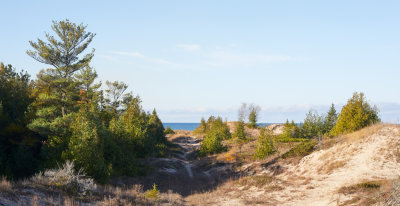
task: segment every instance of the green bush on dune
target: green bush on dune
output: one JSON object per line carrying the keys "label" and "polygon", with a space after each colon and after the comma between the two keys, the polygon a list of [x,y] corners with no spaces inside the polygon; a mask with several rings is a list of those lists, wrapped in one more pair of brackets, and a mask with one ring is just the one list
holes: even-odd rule
{"label": "green bush on dune", "polygon": [[256,152],[254,156],[256,158],[263,159],[270,155],[275,153],[277,151],[274,145],[272,132],[269,130],[265,130],[267,129],[263,128],[260,130],[260,134],[258,138],[257,147]]}
{"label": "green bush on dune", "polygon": [[365,99],[364,93],[359,93],[355,92],[352,98],[348,100],[347,104],[343,107],[339,116],[337,122],[330,133],[333,136],[358,130],[362,128],[381,121],[378,116],[378,110],[376,106],[372,107]]}
{"label": "green bush on dune", "polygon": [[[199,150],[199,156],[204,156],[208,154],[212,154],[219,153],[225,151],[226,148],[222,145],[222,141],[231,138],[231,134],[227,125],[223,122],[221,117],[217,117],[211,116],[208,120],[206,124],[205,131],[205,135]],[[201,123],[199,127],[205,127]],[[205,128],[200,128],[203,129]]]}

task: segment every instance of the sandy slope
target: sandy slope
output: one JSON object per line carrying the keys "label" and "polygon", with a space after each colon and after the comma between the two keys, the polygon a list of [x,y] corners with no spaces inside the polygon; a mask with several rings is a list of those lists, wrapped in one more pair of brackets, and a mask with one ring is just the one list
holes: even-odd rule
{"label": "sandy slope", "polygon": [[[252,201],[257,204],[257,200],[262,200],[259,204],[266,205],[337,205],[351,198],[352,197],[337,194],[338,189],[344,186],[348,186],[371,180],[392,179],[400,178],[400,127],[396,126],[387,125],[374,128],[370,128],[369,134],[364,137],[357,133],[348,138],[330,148],[317,151],[303,158],[298,164],[290,165],[281,165],[284,172],[276,176],[273,182],[268,186],[262,188],[250,187],[245,189],[239,188],[240,191],[230,197],[219,198],[217,205],[242,205]],[[264,169],[257,174],[271,174],[269,167]],[[271,185],[281,189],[271,190]]]}
{"label": "sandy slope", "polygon": [[400,177],[400,165],[399,158],[396,153],[400,144],[400,139],[399,128],[391,126],[387,126],[382,128],[374,134],[358,141],[344,142],[326,150],[320,150],[304,158],[298,165],[290,167],[285,173],[281,175],[281,179],[289,179],[294,177],[291,174],[301,176],[297,179],[311,179],[308,184],[300,185],[296,183],[295,187],[300,191],[296,193],[300,198],[290,201],[286,204],[293,205],[335,205],[339,202],[341,202],[347,198],[338,196],[336,191],[341,187],[356,184],[368,180],[391,179]]}

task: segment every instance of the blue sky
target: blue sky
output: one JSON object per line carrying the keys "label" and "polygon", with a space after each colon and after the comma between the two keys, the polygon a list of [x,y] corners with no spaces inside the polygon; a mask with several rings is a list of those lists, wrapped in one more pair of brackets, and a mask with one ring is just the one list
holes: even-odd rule
{"label": "blue sky", "polygon": [[182,1],[15,1],[1,2],[2,14],[0,21],[0,61],[28,71],[33,77],[46,66],[35,61],[24,53],[30,48],[28,41],[44,37],[44,32],[50,32],[51,21],[69,18],[72,22],[89,24],[87,30],[97,34],[91,46],[97,50],[91,65],[97,70],[100,80],[117,80],[126,82],[134,93],[140,95],[145,109],[156,108],[164,122],[198,122],[202,116],[219,115],[230,120],[237,120],[237,110],[242,102],[254,103],[262,107],[260,122],[283,122],[288,118],[300,123],[310,107],[324,113],[333,102],[339,109],[355,91],[363,91],[371,103],[377,105],[382,119],[387,122],[399,122],[400,116],[400,12],[400,1],[394,1]]}

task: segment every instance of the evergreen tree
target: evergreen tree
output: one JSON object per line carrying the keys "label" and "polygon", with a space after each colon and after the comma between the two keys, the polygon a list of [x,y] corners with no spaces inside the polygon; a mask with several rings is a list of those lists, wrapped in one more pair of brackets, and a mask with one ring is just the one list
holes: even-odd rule
{"label": "evergreen tree", "polygon": [[95,84],[94,82],[97,77],[98,76],[96,71],[89,66],[88,66],[83,69],[77,73],[75,75],[75,81],[79,83],[80,93],[80,99],[79,103],[88,105],[93,104],[97,106],[101,100],[101,96],[102,94],[97,90],[101,87],[101,83],[99,83]]}
{"label": "evergreen tree", "polygon": [[301,133],[303,138],[317,138],[322,136],[323,134],[323,121],[324,117],[319,115],[316,111],[310,110],[307,114],[303,124],[301,127]]}
{"label": "evergreen tree", "polygon": [[240,109],[239,108],[239,113],[238,122],[235,129],[233,136],[237,138],[239,142],[244,141],[246,139],[245,130],[245,124],[244,120],[245,120],[247,104],[246,103],[242,103],[242,105]]}
{"label": "evergreen tree", "polygon": [[[106,81],[106,83],[107,89],[105,90],[107,98],[106,99],[106,103],[110,111],[114,114],[118,114],[118,109],[120,108],[121,104],[123,101],[124,94],[126,90],[129,87],[125,83],[117,81],[112,82],[108,81]],[[128,102],[126,102],[127,104],[132,103],[129,101],[133,99],[133,97],[128,94],[128,98],[129,98]]]}
{"label": "evergreen tree", "polygon": [[[78,25],[67,20],[63,21],[53,21],[52,29],[55,33],[56,37],[46,33],[46,41],[39,39],[36,42],[30,41],[33,50],[28,50],[27,54],[39,62],[55,67],[43,70],[37,75],[37,80],[35,83],[34,95],[36,98],[32,106],[36,109],[36,118],[29,124],[29,128],[48,138],[43,151],[43,155],[49,158],[49,166],[53,165],[57,162],[62,162],[61,153],[66,150],[68,146],[69,138],[73,132],[68,128],[73,119],[73,113],[78,111],[79,107],[80,94],[79,90],[80,84],[74,77],[75,73],[85,68],[87,68],[94,54],[94,50],[81,58],[79,57],[87,48],[95,35],[86,31],[86,26],[82,24]],[[90,82],[92,78],[89,78],[86,83]]]}
{"label": "evergreen tree", "polygon": [[359,93],[355,92],[352,98],[348,100],[347,104],[343,107],[339,115],[337,122],[331,131],[330,134],[334,136],[340,134],[352,132],[375,123],[380,122],[380,118],[378,116],[378,110],[376,106],[372,107],[365,99],[364,93]]}
{"label": "evergreen tree", "polygon": [[32,88],[32,83],[30,80],[30,76],[25,72],[17,73],[11,65],[5,65],[0,62],[0,176],[6,176],[10,178],[18,178],[30,176],[39,169],[40,151],[43,139],[38,135],[27,128],[27,124],[31,119],[33,115],[29,106],[33,99],[31,98]]}
{"label": "evergreen tree", "polygon": [[245,123],[242,121],[238,121],[234,132],[233,135],[236,138],[240,141],[244,141],[246,139],[245,128]]}
{"label": "evergreen tree", "polygon": [[[36,60],[45,64],[52,65],[55,69],[48,69],[41,72],[38,76],[44,95],[39,95],[38,98],[43,102],[52,101],[54,108],[51,109],[60,110],[60,112],[63,117],[72,111],[71,107],[75,103],[74,99],[78,94],[73,79],[74,73],[89,65],[90,62],[94,55],[94,48],[91,53],[86,54],[83,58],[79,58],[79,56],[88,46],[91,42],[95,34],[85,31],[87,26],[82,24],[78,25],[67,20],[63,21],[53,21],[52,29],[58,37],[58,39],[46,32],[47,43],[39,38],[37,42],[30,41],[33,50],[27,50],[27,54]],[[45,114],[47,112],[42,110]],[[38,115],[40,116],[40,111]]]}
{"label": "evergreen tree", "polygon": [[324,120],[324,133],[327,134],[330,132],[336,123],[338,118],[338,116],[336,112],[334,104],[332,104]]}
{"label": "evergreen tree", "polygon": [[260,107],[253,104],[252,103],[249,107],[249,118],[248,116],[249,122],[249,127],[252,128],[256,128],[258,125],[257,124],[260,108]]}
{"label": "evergreen tree", "polygon": [[84,172],[92,177],[99,182],[105,183],[111,174],[110,168],[105,161],[104,156],[104,140],[107,134],[102,125],[97,114],[86,110],[84,107],[79,112],[73,115],[74,119],[70,126],[72,133],[68,143],[68,149],[63,152],[63,160],[72,160],[78,168],[82,168]]}
{"label": "evergreen tree", "polygon": [[207,125],[205,120],[203,116],[201,119],[200,125],[193,131],[193,133],[198,134],[205,134],[207,131]]}
{"label": "evergreen tree", "polygon": [[200,147],[199,156],[204,156],[208,154],[220,153],[221,152],[225,150],[225,148],[222,144],[222,141],[231,138],[231,135],[228,126],[223,122],[221,117],[219,117],[215,118],[214,116],[210,116],[210,117],[207,122],[207,127],[205,135],[203,139],[203,141]]}
{"label": "evergreen tree", "polygon": [[267,129],[263,128],[260,131],[260,135],[259,135],[257,143],[257,147],[256,152],[254,156],[256,158],[263,159],[272,154],[276,152],[276,149],[273,142],[272,138],[273,136],[271,131]]}

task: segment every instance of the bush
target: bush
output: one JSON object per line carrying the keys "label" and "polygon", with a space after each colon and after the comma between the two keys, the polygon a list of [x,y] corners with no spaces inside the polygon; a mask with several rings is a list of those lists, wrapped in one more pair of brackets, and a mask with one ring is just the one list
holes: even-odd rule
{"label": "bush", "polygon": [[355,131],[370,125],[374,123],[380,122],[378,115],[378,110],[376,106],[372,107],[370,105],[366,100],[364,94],[355,92],[352,98],[348,100],[347,104],[343,107],[339,115],[337,122],[330,133],[333,136],[341,134]]}
{"label": "bush", "polygon": [[153,185],[153,189],[146,191],[146,197],[149,198],[156,200],[159,198],[160,192],[157,188],[156,184],[154,183]]}
{"label": "bush", "polygon": [[292,157],[302,157],[307,155],[313,152],[315,148],[316,142],[314,141],[307,141],[309,142],[304,142],[294,147],[290,150],[284,154],[282,156],[283,160],[284,159]]}
{"label": "bush", "polygon": [[202,118],[200,124],[193,132],[195,134],[205,134],[207,130],[207,124],[204,118]]}
{"label": "bush", "polygon": [[266,130],[263,128],[262,128],[258,139],[256,152],[254,156],[256,158],[263,159],[272,154],[276,152],[276,149],[273,142],[272,137],[272,133],[270,130]]}
{"label": "bush", "polygon": [[248,109],[249,111],[249,117],[248,115],[249,122],[248,124],[249,128],[256,128],[258,127],[257,123],[260,109],[260,107],[253,104],[250,104]]}
{"label": "bush", "polygon": [[167,134],[165,135],[170,134],[175,134],[174,130],[172,130],[168,125],[164,132],[164,134]]}
{"label": "bush", "polygon": [[287,120],[283,127],[283,133],[279,135],[276,139],[280,142],[295,142],[302,141],[305,139],[300,138],[300,130],[298,126],[292,121],[290,124],[288,120]]}
{"label": "bush", "polygon": [[106,134],[100,123],[96,120],[96,115],[91,113],[84,110],[73,116],[75,120],[70,126],[73,135],[69,138],[68,149],[63,152],[63,159],[72,160],[78,168],[82,169],[84,172],[94,178],[97,182],[104,183],[107,181],[110,176],[110,169],[106,165],[104,157],[104,138],[107,138],[105,134]]}
{"label": "bush", "polygon": [[324,133],[324,119],[325,119],[323,115],[319,115],[316,111],[310,110],[307,114],[303,124],[302,125],[300,129],[301,136],[304,138],[309,138],[307,139],[321,137]]}
{"label": "bush", "polygon": [[231,135],[228,126],[224,123],[220,117],[216,118],[212,116],[211,116],[207,122],[207,127],[205,136],[202,143],[200,147],[199,156],[204,156],[208,154],[212,154],[219,153],[225,150],[225,148],[222,144],[222,141],[231,138]]}
{"label": "bush", "polygon": [[246,139],[245,128],[245,123],[243,121],[239,121],[237,125],[233,134],[233,136],[239,140],[240,141],[244,141]]}

